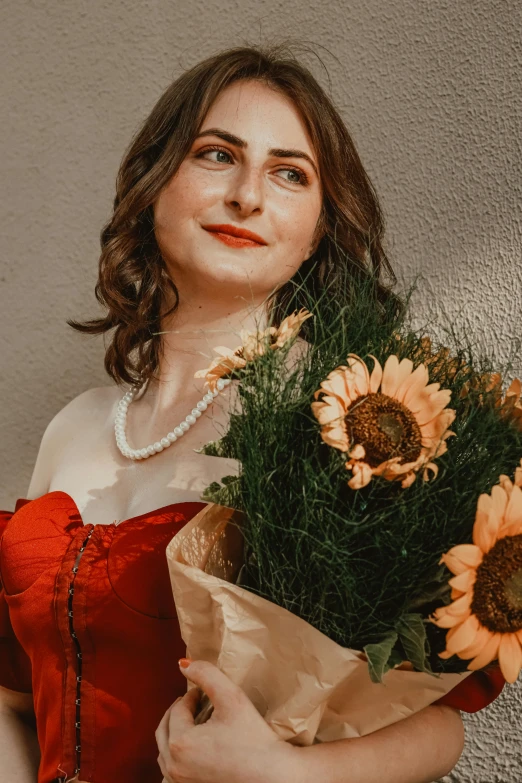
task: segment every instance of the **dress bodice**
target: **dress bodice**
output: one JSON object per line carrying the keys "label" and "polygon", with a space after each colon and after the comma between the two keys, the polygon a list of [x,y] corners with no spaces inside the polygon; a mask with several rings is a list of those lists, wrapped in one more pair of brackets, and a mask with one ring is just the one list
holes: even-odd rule
{"label": "dress bodice", "polygon": [[84,524],[74,500],[66,492],[54,491],[33,500],[18,499],[14,512],[0,512],[0,576],[3,589],[0,595],[0,686],[33,693],[38,740],[42,754],[37,783],[64,781],[78,773],[79,780],[93,782],[160,783],[163,777],[157,762],[155,730],[171,703],[186,691],[186,681],[176,663],[187,652],[180,635],[165,552],[168,543],[180,528],[207,504],[193,501],[171,504],[118,523]]}

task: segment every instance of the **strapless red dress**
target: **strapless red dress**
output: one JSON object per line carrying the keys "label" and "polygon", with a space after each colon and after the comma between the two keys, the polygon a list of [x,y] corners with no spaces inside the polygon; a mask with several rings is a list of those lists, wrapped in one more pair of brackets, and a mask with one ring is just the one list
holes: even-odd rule
{"label": "strapless red dress", "polygon": [[[14,512],[0,510],[0,685],[16,691],[33,693],[38,741],[42,753],[37,783],[63,783],[77,773],[80,780],[92,783],[161,783],[163,776],[157,762],[156,728],[174,699],[186,692],[187,682],[176,662],[187,653],[177,621],[165,552],[167,545],[179,529],[207,504],[200,502],[175,503],[121,522],[108,524],[84,524],[74,500],[65,492],[54,491],[33,500],[18,498]],[[497,666],[487,671],[470,675],[440,701],[471,713],[482,708],[498,696],[505,682]]]}

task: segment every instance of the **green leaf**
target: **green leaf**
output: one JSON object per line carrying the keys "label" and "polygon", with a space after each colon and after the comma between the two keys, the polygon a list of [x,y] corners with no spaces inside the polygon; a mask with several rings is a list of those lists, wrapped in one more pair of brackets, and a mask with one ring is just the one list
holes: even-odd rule
{"label": "green leaf", "polygon": [[240,505],[238,502],[238,497],[240,486],[240,477],[232,475],[221,478],[222,485],[218,482],[213,482],[200,494],[203,500],[232,508],[236,508],[240,509]]}
{"label": "green leaf", "polygon": [[243,435],[242,431],[243,419],[243,415],[231,414],[229,418],[229,428],[223,437],[220,439],[208,442],[198,449],[192,449],[196,453],[201,453],[206,455],[241,460],[241,456],[237,450],[237,444],[242,442]]}
{"label": "green leaf", "polygon": [[201,494],[201,497],[208,502],[219,502],[215,498],[216,494],[223,488],[219,482],[213,482],[208,486],[207,486]]}
{"label": "green leaf", "polygon": [[[382,677],[395,663],[390,663],[390,659],[395,662],[398,654],[392,650],[398,638],[398,633],[395,631],[390,631],[381,642],[373,644],[366,645],[363,649],[368,658],[369,673],[373,682],[378,683],[382,682]],[[400,655],[398,663],[402,661],[402,657]]]}
{"label": "green leaf", "polygon": [[225,444],[223,443],[223,439],[218,439],[220,440],[211,441],[204,445],[198,449],[193,449],[197,453],[202,453],[206,455],[211,456],[224,457]]}
{"label": "green leaf", "polygon": [[434,601],[441,601],[445,604],[451,603],[451,587],[448,582],[448,570],[444,563],[427,574],[425,583],[422,587],[412,598],[407,606],[408,610],[417,609],[425,605]]}
{"label": "green leaf", "polygon": [[414,613],[410,613],[402,616],[396,625],[396,629],[408,660],[412,663],[416,670],[434,674],[429,663],[430,644],[427,638],[426,629],[422,615]]}
{"label": "green leaf", "polygon": [[402,663],[404,659],[401,653],[394,649],[391,653],[389,658],[387,664],[390,669]]}

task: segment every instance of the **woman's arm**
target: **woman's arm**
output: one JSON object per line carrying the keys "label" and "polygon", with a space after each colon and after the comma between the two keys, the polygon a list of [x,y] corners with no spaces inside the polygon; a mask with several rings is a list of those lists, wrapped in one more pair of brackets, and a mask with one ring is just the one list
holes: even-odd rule
{"label": "woman's arm", "polygon": [[[271,783],[411,783],[430,783],[449,772],[459,759],[464,743],[464,730],[459,711],[445,705],[431,705],[418,713],[364,737],[327,742],[306,747],[292,745],[280,739],[268,725],[242,690],[214,665],[204,661],[185,661],[180,662],[182,672],[198,687],[191,690],[167,710],[156,732],[159,753],[158,762],[166,783],[185,781],[192,783]],[[207,723],[195,725],[194,718],[198,710],[199,689],[207,694],[215,708]]]}
{"label": "woman's arm", "polygon": [[412,716],[363,737],[333,741],[302,748],[295,747],[297,760],[302,770],[298,779],[302,783],[315,783],[319,780],[329,783],[431,783],[449,773],[460,758],[464,745],[464,729],[460,711],[445,705],[431,705]]}
{"label": "woman's arm", "polygon": [[35,729],[30,724],[24,716],[0,702],[0,781],[17,781],[17,783],[35,783],[40,761],[40,750]]}

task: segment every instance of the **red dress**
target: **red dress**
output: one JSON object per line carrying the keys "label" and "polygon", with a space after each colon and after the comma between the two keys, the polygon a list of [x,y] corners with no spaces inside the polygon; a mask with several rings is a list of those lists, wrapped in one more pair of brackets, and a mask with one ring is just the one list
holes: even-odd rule
{"label": "red dress", "polygon": [[[0,511],[0,660],[0,686],[33,694],[38,740],[42,754],[37,783],[62,783],[77,773],[80,780],[100,783],[161,783],[163,776],[157,762],[159,753],[154,732],[169,706],[188,686],[176,663],[187,651],[180,635],[165,553],[166,546],[180,528],[207,504],[200,502],[175,503],[118,523],[84,525],[75,502],[66,492],[54,491],[33,500],[18,498],[14,512]],[[496,666],[489,672],[475,672],[439,701],[474,713],[497,698],[505,682]]]}
{"label": "red dress", "polygon": [[0,598],[0,685],[18,691],[33,692],[38,740],[42,754],[37,783],[62,782],[78,773],[79,780],[100,783],[161,783],[163,776],[157,762],[159,753],[154,732],[170,704],[187,690],[187,683],[176,662],[186,654],[176,615],[165,552],[168,543],[184,524],[205,506],[204,502],[175,503],[118,523],[84,525],[74,500],[63,491],[53,491],[34,500],[18,499],[14,512],[0,512],[0,572],[3,588]]}

